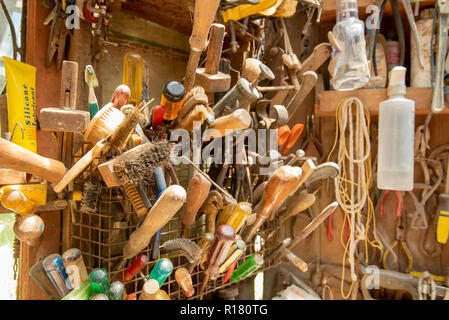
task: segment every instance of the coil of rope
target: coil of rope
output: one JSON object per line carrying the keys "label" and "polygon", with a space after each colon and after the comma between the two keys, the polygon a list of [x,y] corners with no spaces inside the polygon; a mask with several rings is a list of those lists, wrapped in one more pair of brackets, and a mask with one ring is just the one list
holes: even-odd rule
{"label": "coil of rope", "polygon": [[[341,240],[344,250],[341,279],[344,279],[346,256],[349,262],[352,282],[349,292],[345,294],[343,289],[344,281],[341,282],[341,294],[347,300],[358,280],[356,270],[355,258],[357,246],[360,241],[365,241],[365,257],[368,261],[368,245],[382,250],[382,243],[377,240],[374,210],[374,206],[369,194],[369,190],[372,184],[371,155],[371,144],[369,135],[370,125],[370,118],[368,110],[361,100],[356,97],[351,97],[342,100],[337,106],[336,115],[336,132],[334,144],[328,158],[328,162],[338,143],[338,152],[337,161],[341,169],[341,174],[335,180],[335,191],[336,199],[344,212],[344,223],[349,220],[350,231],[349,240],[346,244],[344,240],[344,227],[341,232]],[[373,242],[369,238],[369,230],[372,223],[373,229]],[[362,211],[366,208],[366,217],[362,217]]]}

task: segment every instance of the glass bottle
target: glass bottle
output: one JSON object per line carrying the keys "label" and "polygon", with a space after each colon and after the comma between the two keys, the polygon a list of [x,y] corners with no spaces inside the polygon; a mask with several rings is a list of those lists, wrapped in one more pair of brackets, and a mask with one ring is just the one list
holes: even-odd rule
{"label": "glass bottle", "polygon": [[366,47],[364,35],[364,23],[358,19],[358,11],[357,0],[337,0],[337,22],[333,29],[333,33],[336,40],[341,44],[343,51],[341,52],[334,50],[333,55],[333,59],[338,59],[331,75],[332,77],[331,81],[333,89],[342,91],[347,90],[352,90],[363,87],[370,80],[370,73],[366,55]]}

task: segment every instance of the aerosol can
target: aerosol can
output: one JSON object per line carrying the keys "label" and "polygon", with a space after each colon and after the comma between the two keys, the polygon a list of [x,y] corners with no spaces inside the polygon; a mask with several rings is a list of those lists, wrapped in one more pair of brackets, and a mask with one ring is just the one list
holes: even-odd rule
{"label": "aerosol can", "polygon": [[364,23],[358,19],[358,13],[357,0],[337,0],[337,22],[333,29],[333,35],[336,40],[340,44],[342,51],[334,50],[332,59],[334,67],[330,70],[332,78],[331,82],[333,89],[342,91],[347,90],[352,90],[363,87],[370,80],[370,73],[366,55],[366,47],[364,35]]}
{"label": "aerosol can", "polygon": [[388,95],[389,99],[380,103],[379,108],[379,132],[377,186],[380,189],[387,190],[410,191],[413,189],[414,174],[414,131],[415,109],[415,102],[404,97],[406,91],[405,80],[406,68],[398,66],[391,71],[389,77]]}

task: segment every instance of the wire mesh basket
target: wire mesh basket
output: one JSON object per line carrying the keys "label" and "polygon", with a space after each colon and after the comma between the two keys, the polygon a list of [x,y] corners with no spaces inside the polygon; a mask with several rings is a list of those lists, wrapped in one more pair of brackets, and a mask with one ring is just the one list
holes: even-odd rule
{"label": "wire mesh basket", "polygon": [[[79,202],[72,211],[71,246],[79,248],[83,255],[88,273],[97,268],[104,268],[107,272],[111,281],[116,280],[123,281],[124,272],[134,260],[132,258],[123,265],[123,248],[137,224],[131,203],[124,192],[118,187],[107,188],[103,184],[96,211],[92,212],[81,211]],[[129,296],[134,293],[138,296],[145,281],[157,260],[153,260],[148,263],[137,276],[125,284],[126,292]],[[263,255],[265,251],[269,251],[275,244],[271,242],[264,242],[263,238],[256,235],[248,245],[245,253],[238,261],[237,266],[256,252]],[[161,244],[169,240],[180,238],[181,230],[180,213],[182,209],[162,228],[161,239]],[[173,299],[187,299],[176,282],[173,272],[161,287]],[[204,291],[204,299],[210,298],[210,294],[232,285],[232,280],[222,284],[223,273],[216,278],[209,281]],[[205,216],[198,216],[196,222],[190,229],[188,239],[197,242],[205,231],[206,227]],[[203,279],[203,271],[197,265],[191,273],[195,294],[188,299],[199,299],[198,292]],[[187,189],[188,179],[188,167],[181,165],[176,168],[177,175],[181,185]],[[267,234],[278,229],[278,220],[274,219],[266,222],[258,233],[260,235]],[[186,266],[189,262],[183,255],[170,257],[175,271],[177,267]],[[266,261],[259,272],[275,267],[275,261]],[[139,253],[151,258],[152,242],[148,247]],[[155,196],[152,184],[148,188],[149,201],[154,202]],[[92,178],[95,174],[90,165],[83,176]],[[75,180],[80,188],[87,181],[81,180]]]}

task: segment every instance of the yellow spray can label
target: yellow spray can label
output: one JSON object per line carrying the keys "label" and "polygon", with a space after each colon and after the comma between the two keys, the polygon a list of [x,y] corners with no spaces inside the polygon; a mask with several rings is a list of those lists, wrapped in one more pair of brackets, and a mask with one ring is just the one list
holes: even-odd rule
{"label": "yellow spray can label", "polygon": [[36,121],[36,67],[11,59],[7,57],[3,57],[6,74],[6,83],[8,110],[8,118],[9,130],[12,131],[16,123],[20,123],[24,130],[24,134],[23,139],[20,128],[16,129],[12,138],[12,142],[33,152],[37,152],[36,135],[36,130],[37,126]]}

